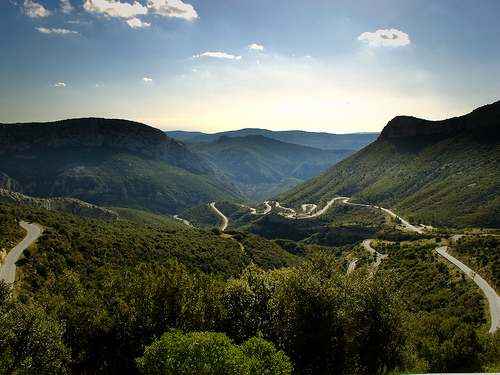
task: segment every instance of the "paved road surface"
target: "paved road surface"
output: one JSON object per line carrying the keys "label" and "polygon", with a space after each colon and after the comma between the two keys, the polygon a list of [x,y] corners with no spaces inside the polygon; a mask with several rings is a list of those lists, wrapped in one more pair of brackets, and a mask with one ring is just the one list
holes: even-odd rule
{"label": "paved road surface", "polygon": [[403,225],[409,229],[421,234],[423,233],[421,229],[414,226],[391,211],[385,208],[379,206],[364,204],[354,203],[350,203],[349,200],[351,198],[341,198],[343,199],[343,203],[348,204],[367,207],[371,207],[380,209],[384,211],[393,217],[394,217],[400,220]]}
{"label": "paved road surface", "polygon": [[177,220],[181,221],[186,225],[190,227],[193,227],[189,221],[185,219],[183,219],[179,217],[177,216],[179,215],[174,215],[173,218]]}
{"label": "paved road surface", "polygon": [[4,280],[9,284],[13,284],[15,279],[15,272],[16,268],[15,263],[23,251],[25,249],[35,241],[41,233],[41,228],[33,224],[22,221],[20,223],[21,227],[25,229],[27,233],[24,239],[8,253],[6,257],[3,265],[0,271],[0,279]]}
{"label": "paved road surface", "polygon": [[381,254],[371,247],[370,243],[372,239],[365,239],[363,242],[363,246],[371,253],[376,255],[375,261],[373,265],[374,267],[378,267],[382,259],[384,259],[388,257],[388,255],[386,254]]}
{"label": "paved road surface", "polygon": [[216,202],[212,202],[210,205],[217,214],[222,217],[223,221],[223,224],[220,229],[223,231],[227,228],[228,224],[228,218],[220,211],[216,208],[215,203]]}
{"label": "paved road surface", "polygon": [[490,332],[492,333],[496,331],[500,326],[500,298],[493,288],[479,275],[477,274],[471,269],[449,254],[447,252],[447,246],[443,246],[435,249],[436,251],[463,271],[467,275],[474,280],[474,281],[482,290],[486,296],[488,300],[490,309],[491,319],[491,325]]}
{"label": "paved road surface", "polygon": [[353,259],[349,264],[347,272],[347,274],[349,274],[355,270],[358,260],[359,259]]}

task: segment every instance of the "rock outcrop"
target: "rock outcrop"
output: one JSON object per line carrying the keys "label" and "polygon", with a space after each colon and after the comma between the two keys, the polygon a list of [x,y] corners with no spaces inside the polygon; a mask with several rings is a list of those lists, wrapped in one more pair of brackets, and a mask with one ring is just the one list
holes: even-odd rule
{"label": "rock outcrop", "polygon": [[4,189],[13,191],[18,192],[22,192],[22,189],[20,183],[14,179],[13,179],[6,174],[2,172],[0,172],[0,189]]}
{"label": "rock outcrop", "polygon": [[37,208],[64,212],[74,214],[80,216],[91,218],[107,220],[115,220],[119,217],[116,212],[94,205],[82,201],[74,198],[36,198],[28,196],[12,191],[4,189],[0,189],[0,201],[11,203],[18,203]]}
{"label": "rock outcrop", "polygon": [[466,115],[439,121],[431,121],[408,116],[398,116],[391,120],[385,127],[381,133],[380,138],[385,139],[408,138],[437,135],[450,135],[462,131],[486,131],[491,130],[496,131],[500,131],[500,101],[481,107]]}
{"label": "rock outcrop", "polygon": [[79,149],[108,148],[123,149],[150,158],[158,159],[197,174],[216,173],[213,169],[180,141],[170,138],[162,131],[144,124],[126,120],[95,118],[81,118],[42,123],[4,124],[0,124],[0,155],[15,152],[29,153],[31,151],[39,149],[49,150],[74,148]]}

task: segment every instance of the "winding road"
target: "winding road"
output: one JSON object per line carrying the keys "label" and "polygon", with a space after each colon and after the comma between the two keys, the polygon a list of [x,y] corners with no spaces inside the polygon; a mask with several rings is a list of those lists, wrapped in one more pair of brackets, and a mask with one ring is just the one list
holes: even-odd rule
{"label": "winding road", "polygon": [[468,276],[474,281],[483,292],[487,298],[489,303],[491,319],[491,327],[489,331],[491,333],[495,332],[500,326],[500,297],[495,291],[481,276],[477,274],[470,268],[449,254],[447,252],[447,246],[443,246],[435,249],[436,251],[445,258],[459,268]]}
{"label": "winding road", "polygon": [[25,229],[27,233],[24,239],[16,246],[9,252],[5,258],[4,263],[0,270],[0,279],[5,280],[9,284],[13,285],[15,278],[16,265],[15,264],[22,252],[38,238],[42,232],[41,228],[36,225],[21,221],[20,226]]}
{"label": "winding road", "polygon": [[[481,276],[446,252],[447,246],[436,248],[438,253],[457,266],[471,278],[472,278],[486,296],[489,302],[491,318],[491,327],[490,332],[495,332],[500,326],[500,297],[495,291]],[[284,216],[290,219],[306,219],[316,217],[325,213],[335,201],[340,200],[344,203],[353,205],[376,208],[382,210],[400,221],[409,230],[422,234],[423,232],[422,228],[416,227],[389,210],[383,207],[365,204],[351,203],[348,197],[336,197],[331,200],[320,210],[311,214],[310,212],[318,207],[312,204],[303,204],[301,209],[309,214],[297,215],[294,209],[283,207],[277,202],[268,201],[264,202],[266,209],[262,214],[267,214],[271,211],[272,207],[270,203],[274,203],[276,208],[289,211],[290,213]],[[380,264],[381,260],[388,256],[378,252],[370,246],[371,239],[367,239],[363,241],[363,246],[370,252],[375,255],[375,261],[373,265],[375,268]],[[220,230],[223,231],[228,227],[228,219],[221,211],[217,209],[214,201],[210,205],[215,212],[224,219]],[[355,259],[350,262],[347,273],[351,273],[355,270],[358,260]],[[251,210],[251,214],[258,214],[255,208],[243,206]]]}
{"label": "winding road", "polygon": [[386,254],[382,254],[378,252],[370,246],[372,239],[367,239],[363,241],[363,245],[367,251],[368,250],[371,253],[375,255],[375,261],[373,265],[374,267],[378,267],[381,262],[381,260],[386,258],[389,256]]}
{"label": "winding road", "polygon": [[222,217],[223,221],[223,223],[221,227],[220,228],[221,231],[225,231],[228,225],[228,219],[221,211],[216,208],[215,203],[216,202],[212,202],[210,205],[215,212],[220,216]]}
{"label": "winding road", "polygon": [[193,226],[188,220],[180,218],[180,217],[177,216],[179,215],[174,215],[173,218],[177,220],[181,221],[186,225],[190,227],[194,227]]}

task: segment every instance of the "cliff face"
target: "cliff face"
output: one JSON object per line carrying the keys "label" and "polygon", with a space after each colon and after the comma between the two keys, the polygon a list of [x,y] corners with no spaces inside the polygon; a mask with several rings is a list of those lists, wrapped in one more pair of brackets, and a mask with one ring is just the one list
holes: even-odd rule
{"label": "cliff face", "polygon": [[44,123],[8,124],[0,124],[0,155],[8,153],[23,153],[39,149],[50,150],[74,148],[78,149],[109,148],[124,149],[142,156],[161,160],[194,173],[203,174],[214,173],[214,170],[182,143],[169,137],[160,130],[140,123],[124,120],[93,118],[83,118]]}
{"label": "cliff face", "polygon": [[21,186],[19,182],[13,179],[6,174],[2,172],[0,172],[0,189],[5,189],[17,192],[22,192],[22,190]]}
{"label": "cliff face", "polygon": [[381,133],[380,138],[385,139],[410,138],[416,137],[438,135],[449,135],[463,131],[487,131],[489,130],[496,131],[500,130],[500,101],[481,107],[466,115],[449,119],[438,121],[431,121],[408,116],[397,116],[387,124]]}
{"label": "cliff face", "polygon": [[74,214],[79,216],[107,220],[115,220],[119,217],[116,212],[100,207],[72,198],[48,198],[46,199],[30,197],[22,194],[4,189],[0,189],[0,201],[25,204],[37,208],[58,211]]}

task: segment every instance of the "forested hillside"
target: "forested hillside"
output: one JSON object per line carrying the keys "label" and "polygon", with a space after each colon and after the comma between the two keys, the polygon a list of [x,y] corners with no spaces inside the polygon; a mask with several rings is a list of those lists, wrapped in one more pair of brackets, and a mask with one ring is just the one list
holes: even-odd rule
{"label": "forested hillside", "polygon": [[467,115],[457,118],[434,122],[400,116],[390,122],[375,142],[312,179],[279,196],[280,200],[288,205],[297,205],[305,203],[325,202],[337,195],[351,196],[356,199],[397,209],[415,222],[439,226],[500,227],[500,207],[500,101],[478,109]]}
{"label": "forested hillside", "polygon": [[[211,143],[193,143],[189,146],[208,163],[216,169],[221,171],[233,181],[248,198],[258,201],[267,199],[292,187],[289,182],[293,181],[297,184],[311,178],[345,158],[353,154],[354,150],[324,150],[287,143],[259,135],[251,135],[243,137],[232,137],[222,136]],[[280,191],[276,191],[281,186]]]}
{"label": "forested hillside", "polygon": [[59,121],[51,123],[7,124],[0,125],[0,157],[1,187],[37,197],[71,197],[102,206],[117,206],[142,209],[160,213],[177,213],[187,208],[213,200],[242,198],[236,188],[180,142],[169,138],[161,131],[143,124],[122,120],[95,119],[91,118]]}
{"label": "forested hillside", "polygon": [[[42,373],[127,374],[149,373],[159,366],[185,365],[187,355],[192,363],[236,374],[286,373],[303,374],[348,374],[499,371],[500,333],[486,334],[487,316],[482,297],[472,282],[430,251],[442,238],[427,237],[415,242],[378,240],[373,246],[390,256],[376,269],[372,268],[372,258],[357,244],[336,247],[282,240],[270,241],[246,232],[193,229],[152,215],[121,210],[129,219],[106,221],[2,203],[0,209],[2,246],[8,247],[22,237],[18,224],[20,218],[43,225],[44,232],[35,245],[26,250],[19,261],[13,300],[8,298],[8,288],[0,283],[0,351],[2,372]],[[358,270],[347,275],[347,265],[351,259],[358,259]],[[197,345],[199,352],[186,352],[177,344]],[[232,364],[226,361],[228,353],[237,353],[238,360]],[[172,357],[167,353],[185,353],[180,357]],[[219,208],[228,211],[229,202]]]}

